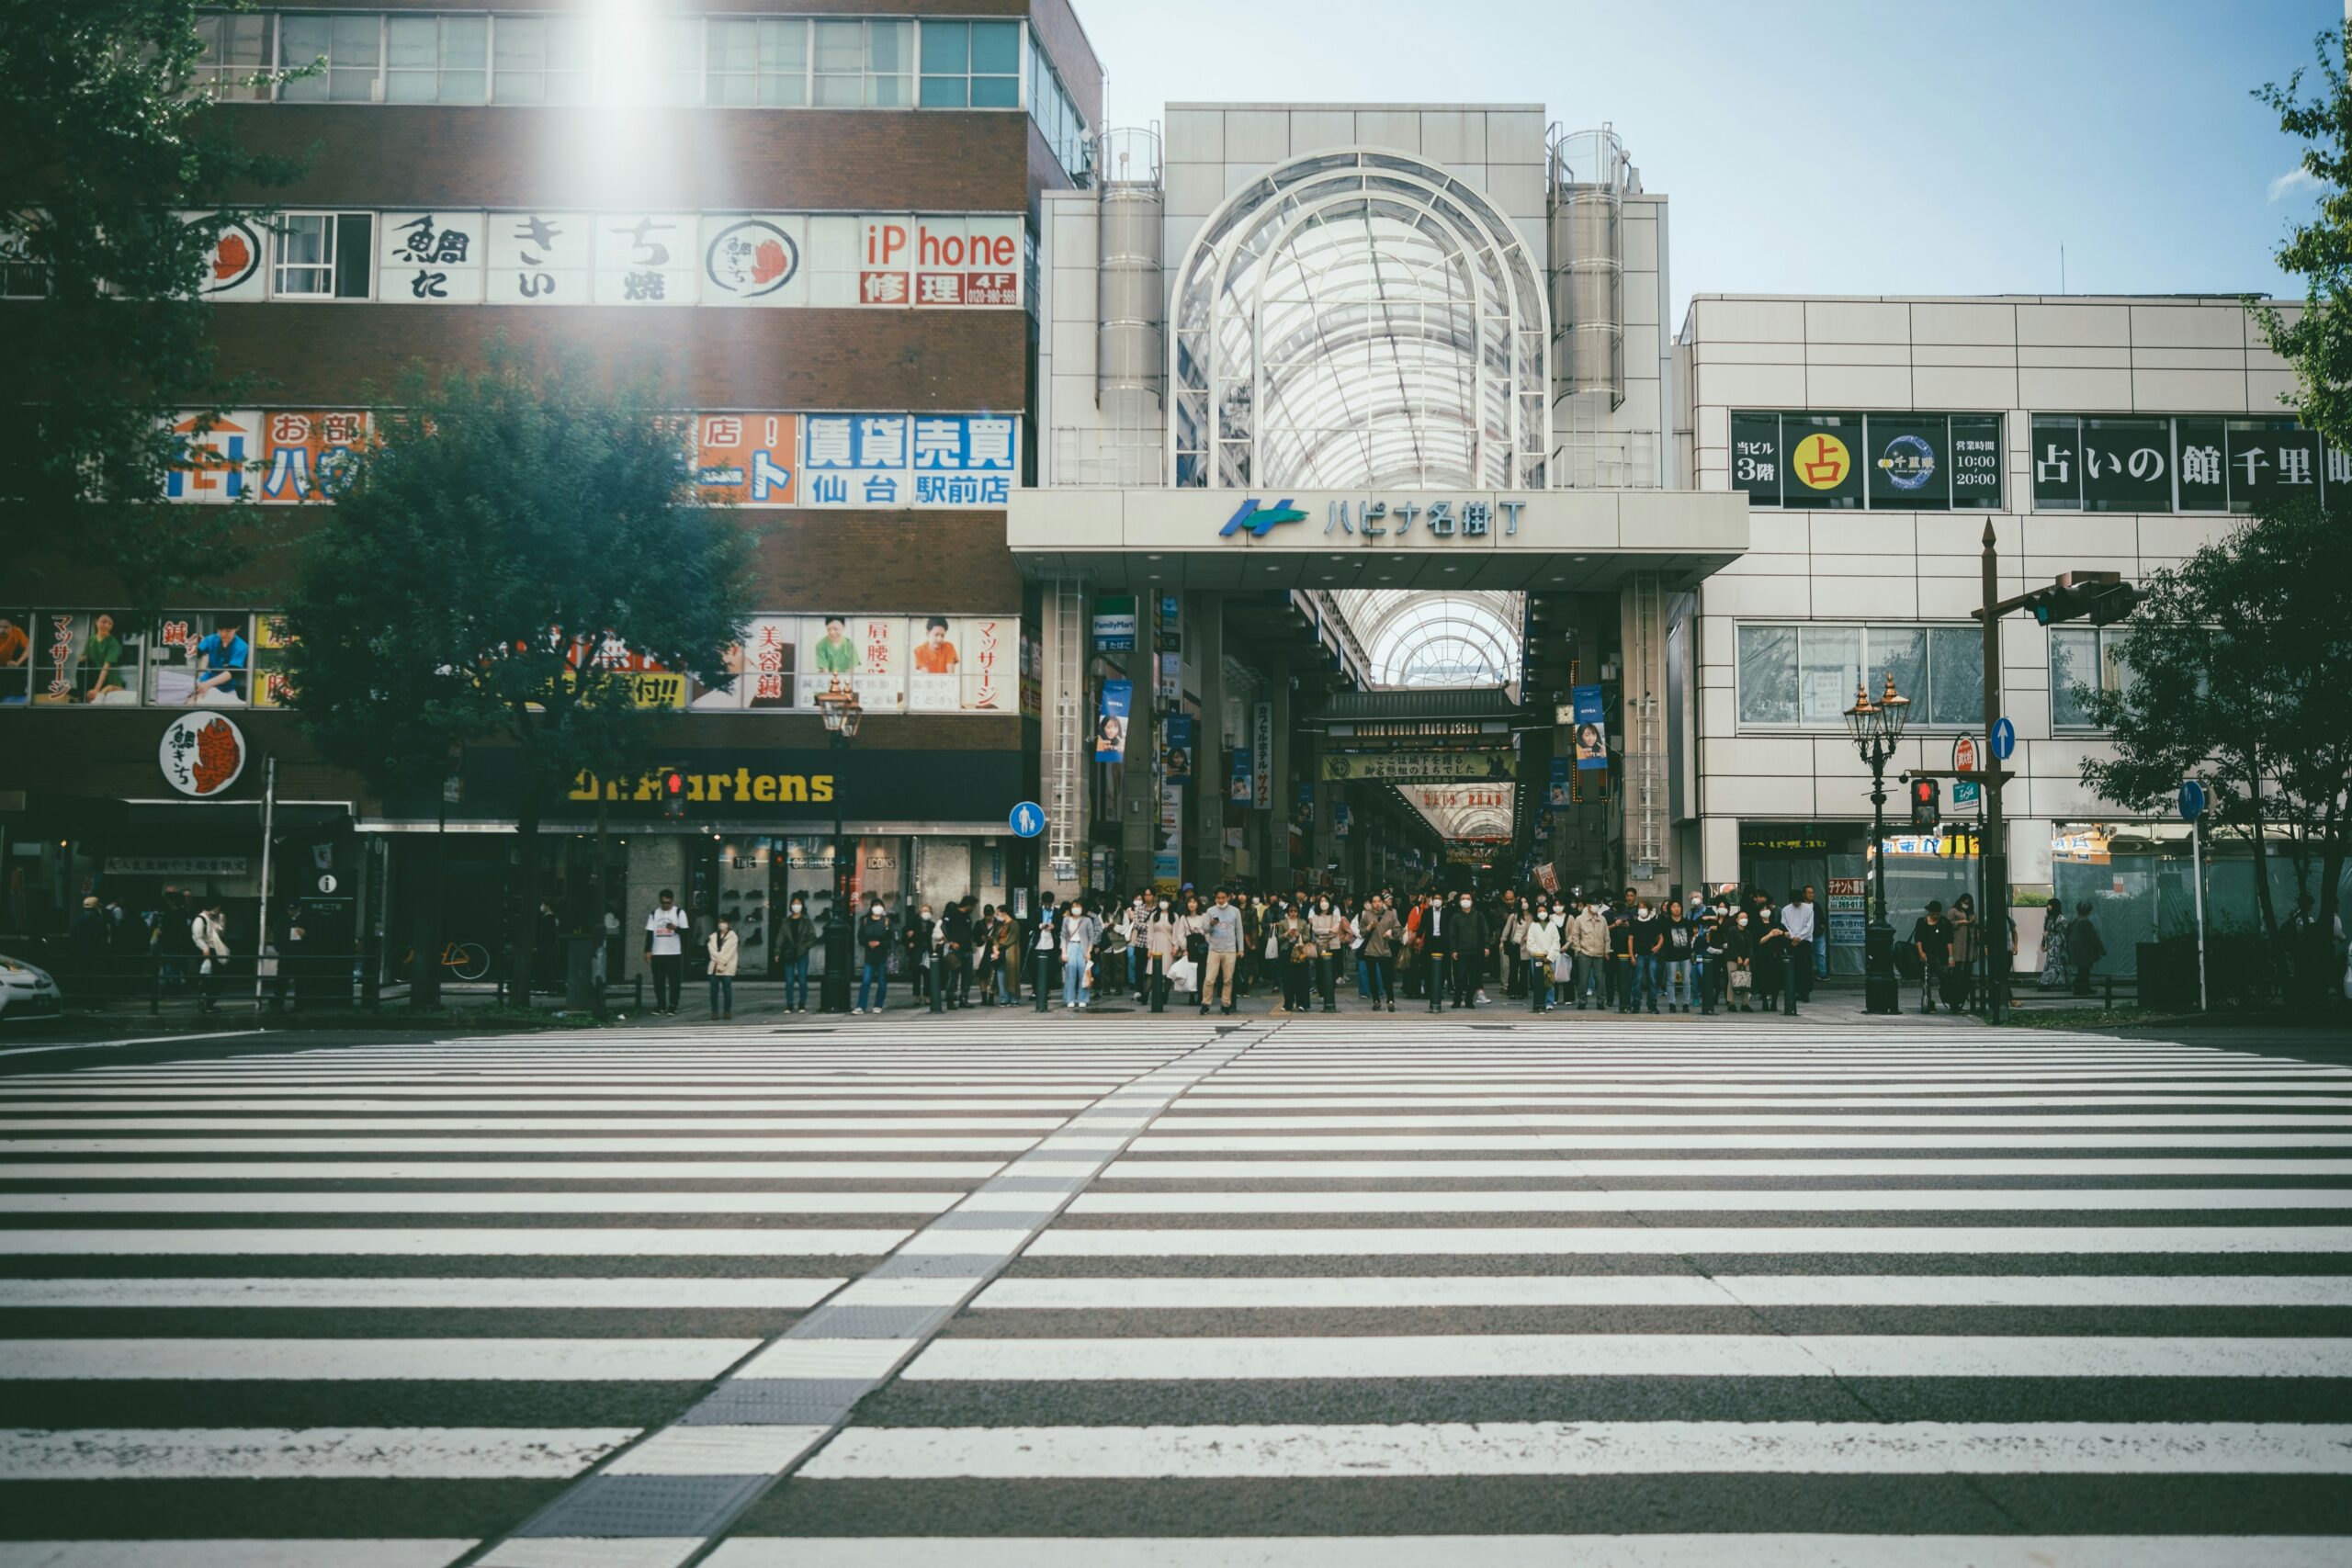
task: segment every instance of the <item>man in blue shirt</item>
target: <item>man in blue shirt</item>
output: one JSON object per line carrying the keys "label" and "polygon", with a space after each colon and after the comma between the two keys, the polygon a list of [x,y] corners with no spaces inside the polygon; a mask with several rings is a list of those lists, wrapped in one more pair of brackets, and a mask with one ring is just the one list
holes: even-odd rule
{"label": "man in blue shirt", "polygon": [[245,698],[244,677],[250,658],[250,646],[242,635],[242,617],[222,617],[217,621],[214,632],[198,644],[195,656],[196,675],[192,700],[200,702],[215,692],[238,702]]}

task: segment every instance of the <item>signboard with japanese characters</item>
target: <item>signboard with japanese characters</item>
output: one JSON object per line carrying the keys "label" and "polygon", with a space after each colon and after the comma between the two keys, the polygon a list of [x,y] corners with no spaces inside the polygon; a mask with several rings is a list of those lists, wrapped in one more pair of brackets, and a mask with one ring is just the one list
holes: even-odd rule
{"label": "signboard with japanese characters", "polygon": [[490,303],[555,306],[589,304],[591,296],[594,215],[585,212],[529,210],[493,213],[488,220],[488,271],[486,297]]}
{"label": "signboard with japanese characters", "polygon": [[212,236],[198,293],[202,299],[219,302],[259,301],[266,297],[266,282],[263,266],[264,235],[259,220],[224,219],[213,213],[188,213],[180,215],[187,224],[209,227]]}
{"label": "signboard with japanese characters", "polygon": [[2118,417],[2036,414],[2032,419],[2030,456],[2036,511],[2112,513],[2250,513],[2258,507],[2301,495],[2317,500],[2330,485],[2352,485],[2352,452],[2326,446],[2316,433],[2301,427],[2292,419],[2203,416]]}
{"label": "signboard with japanese characters", "polygon": [[1007,307],[1019,305],[1023,266],[1022,221],[1013,216],[963,216],[889,215],[865,219],[861,231],[857,301],[860,306],[947,308],[968,306]]}
{"label": "signboard with japanese characters", "polygon": [[698,301],[698,214],[649,212],[599,213],[595,219],[594,301],[600,305],[690,305]]}
{"label": "signboard with japanese characters", "polygon": [[797,505],[796,488],[799,416],[788,413],[699,414],[695,420],[695,471],[697,498],[704,505]]}
{"label": "signboard with japanese characters", "polygon": [[812,507],[878,509],[1001,507],[1008,504],[1018,464],[1018,416],[986,414],[805,414],[799,504]]}
{"label": "signboard with japanese characters", "polygon": [[183,502],[220,503],[252,500],[254,478],[252,468],[259,460],[263,425],[261,412],[239,410],[214,415],[193,413],[175,421],[172,426],[178,453],[166,472],[165,500]]}
{"label": "signboard with japanese characters", "polygon": [[911,617],[907,628],[910,649],[907,706],[910,712],[1010,712],[1007,674],[1016,622],[998,617]]}
{"label": "signboard with japanese characters", "polygon": [[[1021,309],[1028,262],[1024,219],[1021,213],[916,214],[405,209],[374,212],[376,299],[383,303],[672,306],[854,307],[879,309]],[[230,220],[201,212],[180,215],[214,235],[199,292],[216,302],[260,301],[270,298],[268,217]]]}
{"label": "signboard with japanese characters", "polygon": [[401,211],[385,212],[377,229],[379,244],[377,299],[387,303],[480,304],[484,297],[484,274],[481,247],[485,215],[479,211]]}
{"label": "signboard with japanese characters", "polygon": [[271,411],[263,415],[258,500],[266,503],[289,504],[334,500],[355,477],[370,437],[370,415],[357,411]]}
{"label": "signboard with japanese characters", "polygon": [[799,706],[814,710],[818,694],[836,684],[854,692],[860,705],[868,714],[903,711],[906,705],[905,617],[866,614],[804,617],[801,622],[802,655],[799,667]]}
{"label": "signboard with japanese characters", "polygon": [[1758,507],[1894,510],[1987,510],[2000,507],[2002,459],[1998,414],[1790,412],[1734,412],[1730,416],[1730,485]]}
{"label": "signboard with japanese characters", "polygon": [[752,617],[743,637],[725,649],[724,664],[732,680],[716,686],[694,680],[687,706],[695,711],[785,711],[794,707],[799,617],[770,615]]}

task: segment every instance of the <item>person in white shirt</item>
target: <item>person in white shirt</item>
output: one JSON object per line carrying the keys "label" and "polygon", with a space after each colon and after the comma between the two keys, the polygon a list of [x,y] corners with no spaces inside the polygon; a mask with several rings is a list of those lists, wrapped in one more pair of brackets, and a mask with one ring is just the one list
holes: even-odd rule
{"label": "person in white shirt", "polygon": [[205,904],[190,923],[191,940],[198,954],[200,981],[199,1010],[207,1012],[213,1010],[231,954],[226,936],[226,918],[221,903],[216,898]]}
{"label": "person in white shirt", "polygon": [[1781,908],[1781,919],[1790,938],[1790,969],[1798,1002],[1809,1001],[1815,975],[1815,908],[1812,887],[1808,886]]}
{"label": "person in white shirt", "polygon": [[645,920],[646,942],[645,953],[654,981],[654,1012],[674,1014],[678,1011],[684,970],[684,938],[691,924],[686,911],[675,905],[673,890],[661,889],[657,904]]}

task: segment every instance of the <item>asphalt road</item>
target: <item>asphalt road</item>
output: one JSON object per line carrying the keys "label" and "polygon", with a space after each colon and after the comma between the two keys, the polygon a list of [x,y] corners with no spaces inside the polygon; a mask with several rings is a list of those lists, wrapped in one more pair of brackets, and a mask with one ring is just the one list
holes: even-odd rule
{"label": "asphalt road", "polygon": [[0,1568],[671,1568],[674,1566],[1176,1568],[1228,1563],[1570,1562],[1610,1568],[1843,1564],[2314,1568],[2352,1557],[2352,1066],[2324,1054],[1929,1024],[1473,1014],[1297,1019],[1037,1015],[1024,1010],[440,1041],[273,1035],[0,1057]]}

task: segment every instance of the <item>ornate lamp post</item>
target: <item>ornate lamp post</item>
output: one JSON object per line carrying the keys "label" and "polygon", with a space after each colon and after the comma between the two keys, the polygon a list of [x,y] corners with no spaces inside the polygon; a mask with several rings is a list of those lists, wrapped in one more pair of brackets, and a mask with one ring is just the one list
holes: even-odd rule
{"label": "ornate lamp post", "polygon": [[1875,903],[1866,936],[1866,1012],[1893,1014],[1900,1011],[1899,987],[1893,961],[1894,934],[1887,914],[1884,863],[1884,767],[1893,757],[1905,728],[1910,700],[1898,694],[1890,671],[1881,699],[1872,702],[1865,681],[1858,684],[1857,701],[1845,714],[1851,737],[1872,776],[1873,830],[1871,854],[1875,871]]}
{"label": "ornate lamp post", "polygon": [[[847,907],[851,886],[850,867],[844,853],[843,792],[837,777],[831,793],[834,808],[832,840],[833,883],[826,926],[826,961],[821,988],[821,1010],[844,1013],[849,1010],[852,986],[852,923]],[[845,754],[857,735],[865,713],[855,695],[838,677],[816,699],[832,751]]]}

